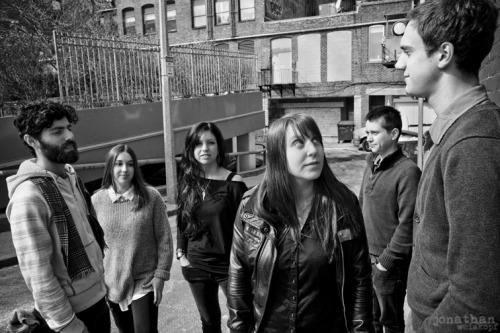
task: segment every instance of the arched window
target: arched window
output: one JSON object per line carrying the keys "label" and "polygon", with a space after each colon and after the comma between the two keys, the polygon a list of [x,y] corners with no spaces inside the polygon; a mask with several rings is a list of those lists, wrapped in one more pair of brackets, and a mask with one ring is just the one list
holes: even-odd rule
{"label": "arched window", "polygon": [[219,43],[215,45],[215,49],[216,48],[224,50],[229,50],[229,44],[227,43]]}
{"label": "arched window", "polygon": [[255,48],[254,47],[254,41],[250,40],[246,40],[244,41],[243,41],[238,44],[238,50],[241,51],[247,52],[254,53]]}
{"label": "arched window", "polygon": [[135,16],[134,9],[132,8],[127,8],[123,10],[123,20],[124,34],[127,35],[131,35],[136,33],[135,20]]}
{"label": "arched window", "polygon": [[155,22],[155,10],[153,5],[144,5],[142,11],[143,9],[143,30],[144,34],[152,33],[156,33]]}
{"label": "arched window", "polygon": [[292,60],[291,38],[279,38],[271,41],[271,50],[272,72],[272,79],[273,83],[293,83]]}
{"label": "arched window", "polygon": [[369,27],[369,62],[382,62],[382,43],[384,36],[384,25],[375,25]]}

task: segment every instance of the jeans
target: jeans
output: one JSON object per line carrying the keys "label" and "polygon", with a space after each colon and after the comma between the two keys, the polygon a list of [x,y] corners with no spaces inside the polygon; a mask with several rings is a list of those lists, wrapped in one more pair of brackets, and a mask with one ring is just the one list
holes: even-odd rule
{"label": "jeans", "polygon": [[109,301],[110,308],[117,327],[120,333],[157,333],[158,311],[158,307],[155,306],[154,301],[154,293],[151,292],[136,300],[132,301],[127,311],[122,311],[119,305]]}
{"label": "jeans", "polygon": [[186,267],[182,267],[182,272],[185,279],[189,285],[198,309],[202,323],[202,329],[203,333],[221,333],[221,312],[219,302],[218,293],[219,285],[227,298],[227,294],[228,274],[215,274],[190,266]]}
{"label": "jeans", "polygon": [[372,265],[372,272],[374,292],[373,297],[373,311],[375,332],[383,332],[382,326],[385,328],[385,333],[404,333],[405,329],[404,314],[404,301],[406,293],[408,271],[409,265],[397,266],[389,271],[382,271],[377,268],[375,262]]}

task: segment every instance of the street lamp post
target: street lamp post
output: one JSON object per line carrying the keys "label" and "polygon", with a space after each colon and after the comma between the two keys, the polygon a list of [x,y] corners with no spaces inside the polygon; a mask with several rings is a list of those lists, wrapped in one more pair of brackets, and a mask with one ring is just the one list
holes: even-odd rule
{"label": "street lamp post", "polygon": [[160,58],[162,90],[163,129],[164,131],[164,144],[165,166],[167,203],[175,203],[176,187],[176,166],[174,148],[174,140],[171,117],[170,100],[170,91],[169,78],[172,74],[173,64],[173,59],[169,55],[168,33],[167,26],[167,8],[166,1],[162,0],[158,0],[160,31],[159,30],[160,41]]}

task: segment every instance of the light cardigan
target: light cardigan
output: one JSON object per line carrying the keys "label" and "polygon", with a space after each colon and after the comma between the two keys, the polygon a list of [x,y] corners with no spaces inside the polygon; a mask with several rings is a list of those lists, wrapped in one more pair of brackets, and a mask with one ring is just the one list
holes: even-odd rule
{"label": "light cardigan", "polygon": [[139,292],[143,284],[149,282],[154,276],[168,281],[170,274],[170,269],[172,264],[173,252],[172,238],[165,205],[161,196],[157,190],[148,186],[149,199],[145,206],[138,211],[135,211],[138,197],[136,194],[133,201],[118,201],[112,202],[108,190],[100,190],[92,196],[92,202],[95,208],[98,219],[103,228],[106,242],[109,248],[105,253],[104,261],[105,275],[105,283],[108,290],[108,300],[122,305],[125,301],[129,305],[133,298],[134,292]]}

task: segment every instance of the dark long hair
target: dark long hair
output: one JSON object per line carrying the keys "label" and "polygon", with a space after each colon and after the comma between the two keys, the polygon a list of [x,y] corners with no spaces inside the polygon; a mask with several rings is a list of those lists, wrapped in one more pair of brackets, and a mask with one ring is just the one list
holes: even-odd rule
{"label": "dark long hair", "polygon": [[[296,234],[300,237],[300,224],[296,213],[295,196],[292,185],[294,181],[293,176],[289,173],[286,152],[286,130],[290,125],[297,134],[303,137],[316,137],[323,147],[322,136],[316,123],[310,116],[299,114],[285,116],[273,122],[269,129],[267,137],[267,163],[265,175],[255,193],[256,199],[251,201],[254,207],[250,207],[254,214],[261,217],[277,228],[287,225],[297,230]],[[320,240],[323,251],[333,259],[333,250],[336,245],[335,237],[338,229],[349,227],[355,236],[361,229],[360,223],[362,219],[357,198],[343,183],[338,180],[330,168],[325,157],[322,171],[318,179],[314,180],[314,196],[311,209],[314,215],[314,222],[312,226],[312,233]]]}
{"label": "dark long hair", "polygon": [[138,198],[138,202],[135,210],[137,211],[146,205],[149,199],[149,195],[147,189],[147,185],[145,182],[138,164],[138,159],[133,149],[129,146],[122,144],[120,144],[113,147],[107,154],[105,160],[105,167],[101,187],[103,189],[109,188],[111,185],[116,190],[113,179],[113,169],[117,158],[121,153],[126,152],[132,157],[134,172],[134,176],[132,179],[132,184],[134,187],[134,193]]}
{"label": "dark long hair", "polygon": [[224,139],[221,132],[217,126],[210,122],[201,122],[192,126],[190,130],[186,136],[184,150],[180,164],[179,184],[177,198],[177,203],[179,210],[177,217],[178,229],[187,236],[192,237],[198,234],[203,228],[195,213],[196,209],[201,205],[202,200],[202,182],[201,178],[205,176],[202,165],[195,159],[194,152],[196,145],[200,142],[200,138],[203,133],[207,131],[211,132],[214,136],[216,140],[218,148],[217,162],[220,167],[227,167],[227,157],[224,145]]}

